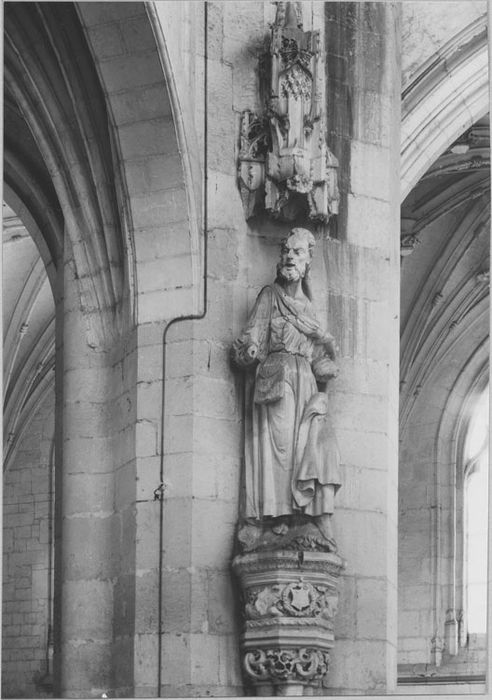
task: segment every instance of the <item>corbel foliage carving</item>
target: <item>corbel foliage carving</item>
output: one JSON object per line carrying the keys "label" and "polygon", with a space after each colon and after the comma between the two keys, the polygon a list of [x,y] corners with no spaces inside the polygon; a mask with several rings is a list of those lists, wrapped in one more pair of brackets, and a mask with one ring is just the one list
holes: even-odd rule
{"label": "corbel foliage carving", "polygon": [[332,215],[338,213],[338,161],[326,144],[326,124],[324,108],[324,52],[319,31],[302,31],[302,2],[279,2],[267,49],[260,59],[260,91],[265,110],[260,115],[248,110],[242,113],[238,175],[239,186],[247,220],[263,208],[278,220],[289,221],[307,219],[314,222],[327,223]]}

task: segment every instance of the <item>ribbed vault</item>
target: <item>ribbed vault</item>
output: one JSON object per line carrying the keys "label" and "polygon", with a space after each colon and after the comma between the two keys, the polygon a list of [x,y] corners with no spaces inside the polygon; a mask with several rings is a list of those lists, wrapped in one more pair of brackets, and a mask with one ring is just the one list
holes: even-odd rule
{"label": "ribbed vault", "polygon": [[[488,337],[490,195],[490,157],[488,117],[484,117],[467,131],[436,161],[403,203],[402,216],[407,245],[402,265],[401,372],[401,412],[402,428],[425,382],[429,381],[433,371],[449,364],[449,358],[466,364]],[[486,360],[487,349],[484,344],[483,356],[476,367]]]}
{"label": "ribbed vault", "polygon": [[412,75],[410,83],[404,86],[402,98],[401,147],[401,184],[402,198],[406,198],[435,160],[465,131],[489,112],[488,44],[487,17],[485,12],[452,37],[423,63]]}
{"label": "ribbed vault", "polygon": [[[5,8],[5,83],[7,115],[5,126],[7,182],[38,222],[55,265],[59,263],[61,243],[60,218],[72,250],[79,285],[82,309],[88,314],[97,340],[102,343],[104,329],[94,327],[102,317],[100,311],[110,311],[114,317],[124,289],[124,254],[115,186],[111,133],[103,95],[89,50],[73,5],[69,3],[9,3]],[[48,215],[55,220],[55,227],[45,220]]]}
{"label": "ribbed vault", "polygon": [[[419,664],[432,664],[437,674],[455,676],[470,673],[472,651],[458,641],[464,618],[463,554],[464,550],[463,511],[464,474],[460,438],[475,404],[489,381],[490,165],[489,116],[482,116],[449,144],[422,176],[402,203],[401,330],[400,380],[399,544],[400,647],[399,652],[400,678],[409,681],[421,671]],[[478,655],[473,670],[479,674],[483,672]],[[411,591],[419,590],[418,602],[410,600]]]}

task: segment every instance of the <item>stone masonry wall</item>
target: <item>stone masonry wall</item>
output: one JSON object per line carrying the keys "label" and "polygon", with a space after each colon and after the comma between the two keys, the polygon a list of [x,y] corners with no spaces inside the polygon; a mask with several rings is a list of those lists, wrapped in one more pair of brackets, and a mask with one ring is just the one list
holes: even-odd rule
{"label": "stone masonry wall", "polygon": [[53,486],[51,475],[52,446],[54,425],[54,391],[51,391],[34,416],[20,444],[15,459],[4,476],[3,499],[3,581],[2,696],[7,697],[43,697],[43,690],[36,684],[46,672],[46,665],[50,608],[49,596],[52,561],[50,553],[50,519]]}
{"label": "stone masonry wall", "polygon": [[[398,368],[398,296],[399,224],[398,169],[399,155],[398,122],[399,89],[396,35],[398,28],[396,8],[369,2],[362,10],[354,3],[344,4],[338,21],[331,18],[328,6],[304,3],[304,29],[335,21],[337,32],[351,31],[355,46],[340,58],[348,58],[347,84],[352,100],[340,120],[352,123],[346,136],[349,158],[343,162],[345,211],[341,219],[337,240],[327,239],[317,230],[318,246],[313,269],[315,300],[321,316],[340,343],[342,376],[329,391],[344,464],[344,482],[335,516],[341,554],[347,562],[327,692],[385,691],[396,687],[396,556]],[[227,364],[227,349],[244,324],[259,289],[273,278],[278,257],[278,243],[290,227],[259,216],[246,224],[236,184],[237,153],[240,111],[258,108],[258,57],[275,12],[274,5],[252,2],[210,3],[208,34],[208,160],[209,304],[206,318],[191,329],[180,328],[182,342],[193,333],[197,361],[193,381],[187,389],[192,414],[173,423],[169,431],[179,445],[187,431],[195,443],[191,469],[193,484],[187,515],[191,545],[189,563],[198,583],[200,570],[219,573],[227,592],[221,604],[222,629],[202,616],[195,617],[190,678],[202,690],[219,681],[222,692],[240,692],[237,625],[230,600],[235,598],[228,567],[233,547],[234,523],[237,516],[241,457],[242,380]],[[191,581],[191,609],[217,608],[202,585],[194,587]],[[172,547],[182,549],[189,541],[181,530],[182,539]],[[373,76],[369,54],[380,67],[380,72]],[[205,664],[199,655],[206,652]]]}

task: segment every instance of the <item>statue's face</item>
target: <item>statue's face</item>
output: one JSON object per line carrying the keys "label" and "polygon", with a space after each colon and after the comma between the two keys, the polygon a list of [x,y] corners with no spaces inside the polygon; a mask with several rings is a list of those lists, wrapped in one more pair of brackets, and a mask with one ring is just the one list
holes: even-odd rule
{"label": "statue's face", "polygon": [[281,251],[281,262],[280,273],[283,278],[288,281],[296,281],[304,277],[306,273],[306,267],[310,261],[310,256],[308,244],[303,240],[295,236],[291,236],[282,244]]}

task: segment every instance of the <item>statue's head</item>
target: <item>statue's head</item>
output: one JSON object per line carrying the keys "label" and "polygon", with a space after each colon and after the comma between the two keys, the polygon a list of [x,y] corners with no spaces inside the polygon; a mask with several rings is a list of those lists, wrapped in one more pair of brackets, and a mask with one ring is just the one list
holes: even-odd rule
{"label": "statue's head", "polygon": [[304,279],[309,270],[315,241],[313,234],[308,230],[303,228],[293,228],[290,233],[281,243],[280,262],[277,267],[277,271],[278,277],[285,281],[296,281],[300,279]]}

